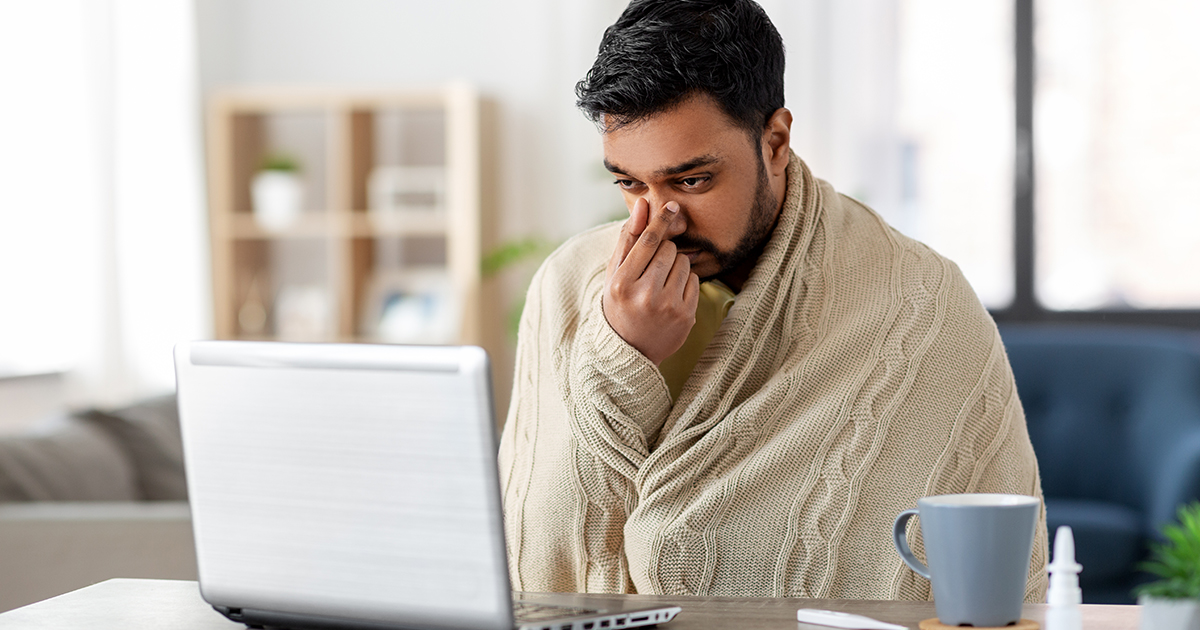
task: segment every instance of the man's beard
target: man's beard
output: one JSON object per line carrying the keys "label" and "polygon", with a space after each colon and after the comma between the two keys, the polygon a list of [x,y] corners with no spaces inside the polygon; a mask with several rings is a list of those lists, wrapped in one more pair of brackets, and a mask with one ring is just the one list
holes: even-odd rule
{"label": "man's beard", "polygon": [[721,251],[708,239],[684,233],[672,239],[678,250],[693,250],[710,253],[716,260],[719,270],[716,274],[700,279],[704,281],[728,273],[738,268],[752,256],[758,253],[769,239],[773,230],[778,203],[771,190],[763,158],[759,155],[758,181],[756,186],[755,197],[750,212],[750,221],[747,229],[732,250]]}

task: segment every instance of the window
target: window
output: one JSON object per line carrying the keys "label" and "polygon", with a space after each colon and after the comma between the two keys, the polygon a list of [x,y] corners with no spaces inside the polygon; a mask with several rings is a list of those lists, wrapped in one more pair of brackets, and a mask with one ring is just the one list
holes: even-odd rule
{"label": "window", "polygon": [[1200,328],[1200,155],[1200,39],[1193,32],[1200,21],[1200,4],[1192,0],[1150,0],[1138,3],[1073,0],[874,0],[846,3],[830,0],[812,3],[765,2],[789,45],[788,104],[794,113],[793,142],[814,173],[874,208],[893,225],[955,261],[997,320],[1155,323]]}
{"label": "window", "polygon": [[0,104],[0,208],[0,294],[5,306],[0,311],[0,372],[27,373],[52,371],[75,366],[81,347],[91,342],[101,281],[99,245],[94,235],[101,232],[96,137],[91,124],[88,51],[83,8],[78,1],[54,0],[45,2],[4,4],[0,12],[0,72],[9,88]]}
{"label": "window", "polygon": [[841,192],[865,202],[901,232],[922,241],[956,262],[988,308],[1003,308],[1013,301],[1013,123],[1014,117],[1013,0],[828,0],[802,3],[778,0],[764,3],[787,43],[786,101],[794,116],[791,141],[816,176],[828,180]]}
{"label": "window", "polygon": [[905,0],[899,3],[897,64],[900,203],[886,216],[891,224],[957,262],[985,306],[996,308],[1009,305],[1013,298],[1013,225],[1012,218],[1013,110],[1012,5],[1010,0]]}
{"label": "window", "polygon": [[1200,16],[1200,6],[1186,0],[1158,0],[1142,3],[1098,3],[1070,0],[1015,0],[1017,156],[1015,186],[1016,290],[1012,307],[994,312],[998,320],[1148,323],[1200,328],[1200,187],[1194,174],[1200,171],[1200,86],[1193,78],[1200,64],[1200,43],[1190,31]]}
{"label": "window", "polygon": [[1039,304],[1054,310],[1200,308],[1200,80],[1200,41],[1194,30],[1200,22],[1200,4],[1192,0],[1099,3],[1083,0],[1036,0],[1034,17],[1035,73],[1033,117],[1035,179],[1035,293]]}
{"label": "window", "polygon": [[0,3],[0,75],[5,77],[8,98],[0,99],[0,301],[0,372],[68,371],[68,397],[77,402],[112,404],[173,387],[171,348],[177,340],[207,336],[209,310],[194,57],[190,0],[123,0],[101,3],[84,0],[48,0],[44,2]]}

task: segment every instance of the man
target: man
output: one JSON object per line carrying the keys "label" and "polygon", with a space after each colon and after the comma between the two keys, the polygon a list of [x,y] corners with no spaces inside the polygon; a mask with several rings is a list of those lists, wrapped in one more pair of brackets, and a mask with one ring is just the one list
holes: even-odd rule
{"label": "man", "polygon": [[[513,400],[501,442],[500,461],[513,584],[521,590],[902,599],[928,599],[929,584],[904,567],[891,545],[891,520],[923,495],[995,491],[1040,496],[1040,480],[1010,370],[995,326],[953,263],[890,228],[875,213],[815,178],[789,148],[791,115],[783,106],[783,45],[767,15],[750,0],[634,0],[604,36],[595,65],[578,87],[579,105],[601,127],[605,161],[630,210],[630,220],[579,234],[548,258],[532,283],[521,325]],[[1043,598],[1046,533],[1043,518],[1037,531],[1027,596],[1033,602]]]}

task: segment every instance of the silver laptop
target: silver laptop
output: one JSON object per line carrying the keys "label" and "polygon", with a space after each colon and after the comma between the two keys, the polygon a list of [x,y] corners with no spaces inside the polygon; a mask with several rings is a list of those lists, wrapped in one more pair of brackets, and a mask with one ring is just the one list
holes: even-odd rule
{"label": "silver laptop", "polygon": [[497,447],[487,354],[480,348],[212,341],[180,343],[175,350],[179,404],[201,592],[206,601],[230,619],[253,626],[381,628],[599,630],[663,623],[681,611],[678,607],[640,608],[618,597],[591,608],[579,607],[570,595],[514,596],[510,588],[496,460]]}

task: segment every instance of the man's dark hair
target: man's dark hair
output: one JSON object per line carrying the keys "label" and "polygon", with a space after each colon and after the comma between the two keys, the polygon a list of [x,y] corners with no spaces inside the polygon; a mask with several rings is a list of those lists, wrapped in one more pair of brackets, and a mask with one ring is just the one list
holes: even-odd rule
{"label": "man's dark hair", "polygon": [[594,66],[576,86],[579,107],[593,121],[613,129],[663,111],[696,94],[711,95],[736,124],[758,138],[773,112],[784,106],[784,49],[781,37],[761,7],[751,0],[633,0],[614,24],[605,31]]}

